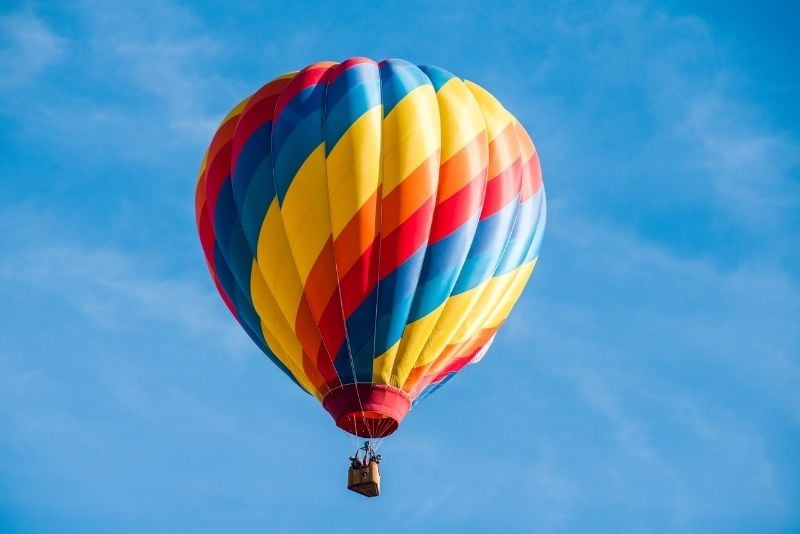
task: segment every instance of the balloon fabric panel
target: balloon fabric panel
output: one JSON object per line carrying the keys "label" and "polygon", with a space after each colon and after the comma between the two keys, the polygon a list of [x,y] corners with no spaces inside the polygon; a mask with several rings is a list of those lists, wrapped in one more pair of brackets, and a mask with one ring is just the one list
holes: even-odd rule
{"label": "balloon fabric panel", "polygon": [[[391,411],[395,428],[406,411],[399,404],[426,397],[473,360],[481,358],[518,299],[536,263],[544,229],[546,208],[538,156],[527,132],[489,92],[438,67],[419,67],[406,61],[353,58],[340,63],[322,62],[274,79],[236,106],[223,120],[200,167],[196,199],[197,224],[207,264],[222,299],[258,347],[303,389],[323,402],[342,428],[360,435],[375,428],[344,426],[337,413],[355,382],[365,386],[356,392],[361,417],[384,417]],[[384,400],[369,401],[374,389]],[[394,410],[380,411],[394,401]]]}

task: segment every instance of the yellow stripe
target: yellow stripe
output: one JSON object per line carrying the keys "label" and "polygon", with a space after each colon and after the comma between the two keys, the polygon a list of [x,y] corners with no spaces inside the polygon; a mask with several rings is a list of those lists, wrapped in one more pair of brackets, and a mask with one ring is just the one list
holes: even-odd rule
{"label": "yellow stripe", "polygon": [[496,306],[488,307],[488,312],[478,328],[479,330],[498,326],[505,321],[519,298],[535,267],[536,259],[516,268],[512,273],[515,273],[513,280],[502,294],[499,302]]}
{"label": "yellow stripe", "polygon": [[391,376],[394,358],[399,345],[399,341],[383,353],[383,354],[373,360],[373,383],[387,385],[392,385],[396,387],[400,387],[396,380],[393,381]]}
{"label": "yellow stripe", "polygon": [[307,158],[295,175],[285,197],[280,210],[294,262],[302,284],[305,285],[309,273],[331,232],[329,205],[325,164],[325,148],[323,142]]}
{"label": "yellow stripe", "polygon": [[[466,341],[470,339],[483,323],[487,315],[492,312],[492,308],[500,307],[504,293],[509,290],[515,279],[517,270],[496,277],[490,278],[480,298],[480,305],[476,306],[466,317],[452,337],[449,344],[454,344]],[[508,311],[504,310],[507,316]]]}
{"label": "yellow stripe", "polygon": [[328,187],[330,199],[331,220],[334,238],[338,236],[366,201],[375,193],[381,178],[381,134],[382,106],[375,106],[366,112],[356,120],[339,140],[326,159]]}
{"label": "yellow stripe", "polygon": [[407,325],[401,338],[399,350],[395,362],[392,376],[399,384],[403,384],[411,371],[418,363],[421,358],[432,359],[439,355],[428,341],[431,336],[439,337],[439,330],[433,331],[446,306],[446,300],[443,304],[427,315]]}
{"label": "yellow stripe", "polygon": [[[508,316],[522,293],[536,263],[532,261],[504,275],[489,279],[483,286],[483,291],[479,292],[481,304],[473,308],[462,318],[462,322],[455,334],[451,331],[451,338],[443,344],[441,339],[437,340],[436,330],[431,338],[431,345],[430,354],[426,350],[416,363],[414,369],[431,365],[447,346],[467,342],[482,330],[499,326]],[[452,358],[438,361],[426,371],[425,375],[435,374],[445,368],[452,360],[464,354],[453,354]],[[410,369],[403,378],[407,379],[412,370]],[[408,384],[408,389],[412,388],[417,384]]]}
{"label": "yellow stripe", "polygon": [[480,108],[477,104],[476,100],[465,84],[459,78],[452,78],[442,86],[436,94],[441,118],[442,144],[441,161],[446,161],[481,133],[485,128],[484,120]]}
{"label": "yellow stripe", "polygon": [[[442,161],[446,161],[478,136],[485,128],[482,112],[471,92],[461,80],[454,78],[449,81],[436,93],[442,125],[441,136]],[[417,362],[419,358],[435,358],[428,341],[444,310],[445,302],[427,315],[407,325],[404,330],[394,364],[392,377],[402,384]],[[458,178],[472,179],[472,176]]]}
{"label": "yellow stripe", "polygon": [[439,114],[435,91],[431,85],[422,85],[409,92],[391,111],[384,119],[382,143],[383,153],[383,189],[382,193],[384,198],[429,157],[439,149],[441,140]]}
{"label": "yellow stripe", "polygon": [[515,123],[519,147],[520,149],[521,161],[524,163],[528,162],[533,156],[535,152],[535,148],[529,135],[519,122]]}
{"label": "yellow stripe", "polygon": [[318,398],[322,397],[306,374],[303,365],[303,353],[300,344],[263,278],[256,262],[254,260],[251,271],[250,290],[254,308],[261,320],[262,330],[269,347],[293,375],[304,389]]}
{"label": "yellow stripe", "polygon": [[257,264],[260,271],[277,304],[286,320],[290,325],[294,324],[302,294],[302,288],[297,275],[278,206],[277,199],[273,199],[264,219],[259,236],[257,251]]}
{"label": "yellow stripe", "polygon": [[473,82],[465,81],[466,85],[480,106],[484,116],[488,137],[490,142],[515,120],[513,116],[500,104],[498,100],[487,91]]}
{"label": "yellow stripe", "polygon": [[221,126],[223,124],[236,115],[240,115],[251,98],[252,94],[241,101],[232,109],[228,113],[225,117],[221,122]]}
{"label": "yellow stripe", "polygon": [[209,156],[208,150],[206,150],[203,156],[199,171],[198,172],[198,179],[205,172],[207,164],[208,154]]}
{"label": "yellow stripe", "polygon": [[294,77],[300,71],[296,70],[294,71],[290,71],[275,78],[268,83],[270,83],[283,79],[290,78]]}
{"label": "yellow stripe", "polygon": [[475,305],[481,297],[491,278],[468,291],[450,297],[445,301],[443,310],[426,343],[426,348],[420,354],[413,366],[416,367],[429,364],[435,360],[449,343],[461,325],[474,310]]}

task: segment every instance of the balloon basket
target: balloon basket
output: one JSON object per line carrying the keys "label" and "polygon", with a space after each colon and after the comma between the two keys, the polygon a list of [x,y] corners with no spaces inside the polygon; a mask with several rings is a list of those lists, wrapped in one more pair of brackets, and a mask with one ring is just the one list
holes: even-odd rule
{"label": "balloon basket", "polygon": [[354,467],[350,467],[348,471],[348,489],[355,492],[368,497],[377,497],[380,493],[380,473],[378,463],[373,461],[368,463],[366,466],[358,468]]}

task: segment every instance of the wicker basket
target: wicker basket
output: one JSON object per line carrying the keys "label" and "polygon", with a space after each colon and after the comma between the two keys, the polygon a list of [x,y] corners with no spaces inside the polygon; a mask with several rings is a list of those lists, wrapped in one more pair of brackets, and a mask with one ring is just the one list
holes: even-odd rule
{"label": "wicker basket", "polygon": [[350,467],[348,471],[348,489],[368,497],[374,497],[380,495],[380,474],[378,462],[371,461],[365,466],[360,468]]}

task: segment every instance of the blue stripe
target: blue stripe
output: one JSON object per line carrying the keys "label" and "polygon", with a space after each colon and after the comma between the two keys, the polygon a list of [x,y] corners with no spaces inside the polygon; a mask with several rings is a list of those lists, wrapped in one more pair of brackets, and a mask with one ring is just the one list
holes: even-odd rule
{"label": "blue stripe", "polygon": [[518,200],[514,200],[498,212],[483,220],[479,224],[469,253],[453,291],[454,295],[460,294],[473,288],[493,276],[506,244],[508,236],[513,224],[518,206]]}
{"label": "blue stripe", "polygon": [[444,69],[438,67],[425,65],[419,67],[429,79],[433,85],[434,89],[438,92],[446,83],[456,76]]}
{"label": "blue stripe", "polygon": [[495,276],[505,274],[514,270],[520,266],[524,261],[529,249],[534,236],[537,222],[540,212],[540,204],[541,196],[535,195],[519,206],[517,218],[504,254],[495,272]]}
{"label": "blue stripe", "polygon": [[[232,303],[237,313],[237,320],[248,335],[268,358],[285,374],[290,377],[293,381],[305,391],[288,369],[269,348],[263,336],[260,319],[255,310],[250,299],[249,288],[247,292],[243,291],[238,282],[237,278],[232,271],[221,248],[215,243],[214,256],[215,271],[220,284]],[[231,226],[238,226],[238,219],[234,218],[235,223]],[[217,237],[219,244],[219,233]]]}
{"label": "blue stripe", "polygon": [[416,88],[423,85],[432,85],[427,76],[416,66],[403,60],[392,59],[379,63],[380,70],[382,95],[382,99],[384,107],[384,117],[388,115],[395,106],[410,92]]}
{"label": "blue stripe", "polygon": [[280,150],[276,149],[277,129],[273,133],[273,150],[276,192],[280,203],[282,204],[288,190],[297,172],[308,157],[323,141],[322,120],[323,113],[321,108],[309,115],[294,128],[289,136],[280,143]]}
{"label": "blue stripe", "polygon": [[428,385],[417,397],[413,402],[412,407],[416,406],[420,402],[438,390],[442,386],[459,373],[456,372],[449,372],[444,378],[437,382]]}
{"label": "blue stripe", "polygon": [[233,189],[234,197],[242,224],[242,228],[253,253],[257,250],[258,239],[265,215],[275,195],[275,183],[273,178],[271,153],[269,147],[269,138],[271,131],[271,122],[268,122],[257,130],[247,141],[241,151],[234,170]]}
{"label": "blue stripe", "polygon": [[214,229],[217,240],[217,246],[221,251],[239,287],[243,291],[249,294],[250,282],[250,275],[252,264],[252,253],[243,235],[232,193],[231,179],[226,179],[223,183],[218,196],[215,211]]}
{"label": "blue stripe", "polygon": [[381,104],[380,89],[380,81],[375,77],[355,86],[336,104],[332,107],[328,105],[325,119],[326,155],[330,153],[335,145],[356,120],[369,110]]}
{"label": "blue stripe", "polygon": [[441,305],[450,296],[468,253],[478,224],[479,213],[478,212],[460,227],[449,235],[428,248],[410,314],[407,322],[411,323],[425,316]]}
{"label": "blue stripe", "polygon": [[350,350],[353,355],[353,366],[356,372],[356,376],[359,382],[372,380],[375,340],[374,331],[377,290],[373,289],[367,297],[347,319],[346,326],[348,337],[339,348],[334,363],[336,369],[342,383],[350,383],[354,382],[350,359]]}
{"label": "blue stripe", "polygon": [[543,188],[541,191],[542,198],[541,207],[541,212],[537,224],[534,237],[527,255],[524,262],[525,263],[532,261],[538,257],[540,251],[546,224],[546,216],[547,212],[546,203],[546,198],[544,190]]}
{"label": "blue stripe", "polygon": [[243,192],[246,191],[254,174],[266,158],[270,157],[271,152],[270,147],[270,141],[272,129],[272,122],[269,121],[257,128],[247,140],[240,151],[233,170],[234,195],[237,199],[243,197]]}
{"label": "blue stripe", "polygon": [[376,338],[375,357],[379,356],[397,342],[402,335],[411,305],[423,261],[425,250],[424,244],[417,251],[394,271],[379,281],[378,316],[376,328]]}
{"label": "blue stripe", "polygon": [[275,124],[274,128],[272,144],[272,151],[277,154],[281,151],[283,142],[287,139],[296,126],[303,122],[307,117],[319,111],[323,108],[325,101],[325,93],[327,89],[327,84],[319,83],[308,87],[297,93],[287,105],[282,110],[279,116],[273,119]]}
{"label": "blue stripe", "polygon": [[330,109],[337,105],[341,99],[355,87],[361,84],[369,84],[375,82],[380,87],[380,74],[377,65],[370,63],[360,63],[341,72],[334,80],[330,82],[326,95],[326,107]]}

